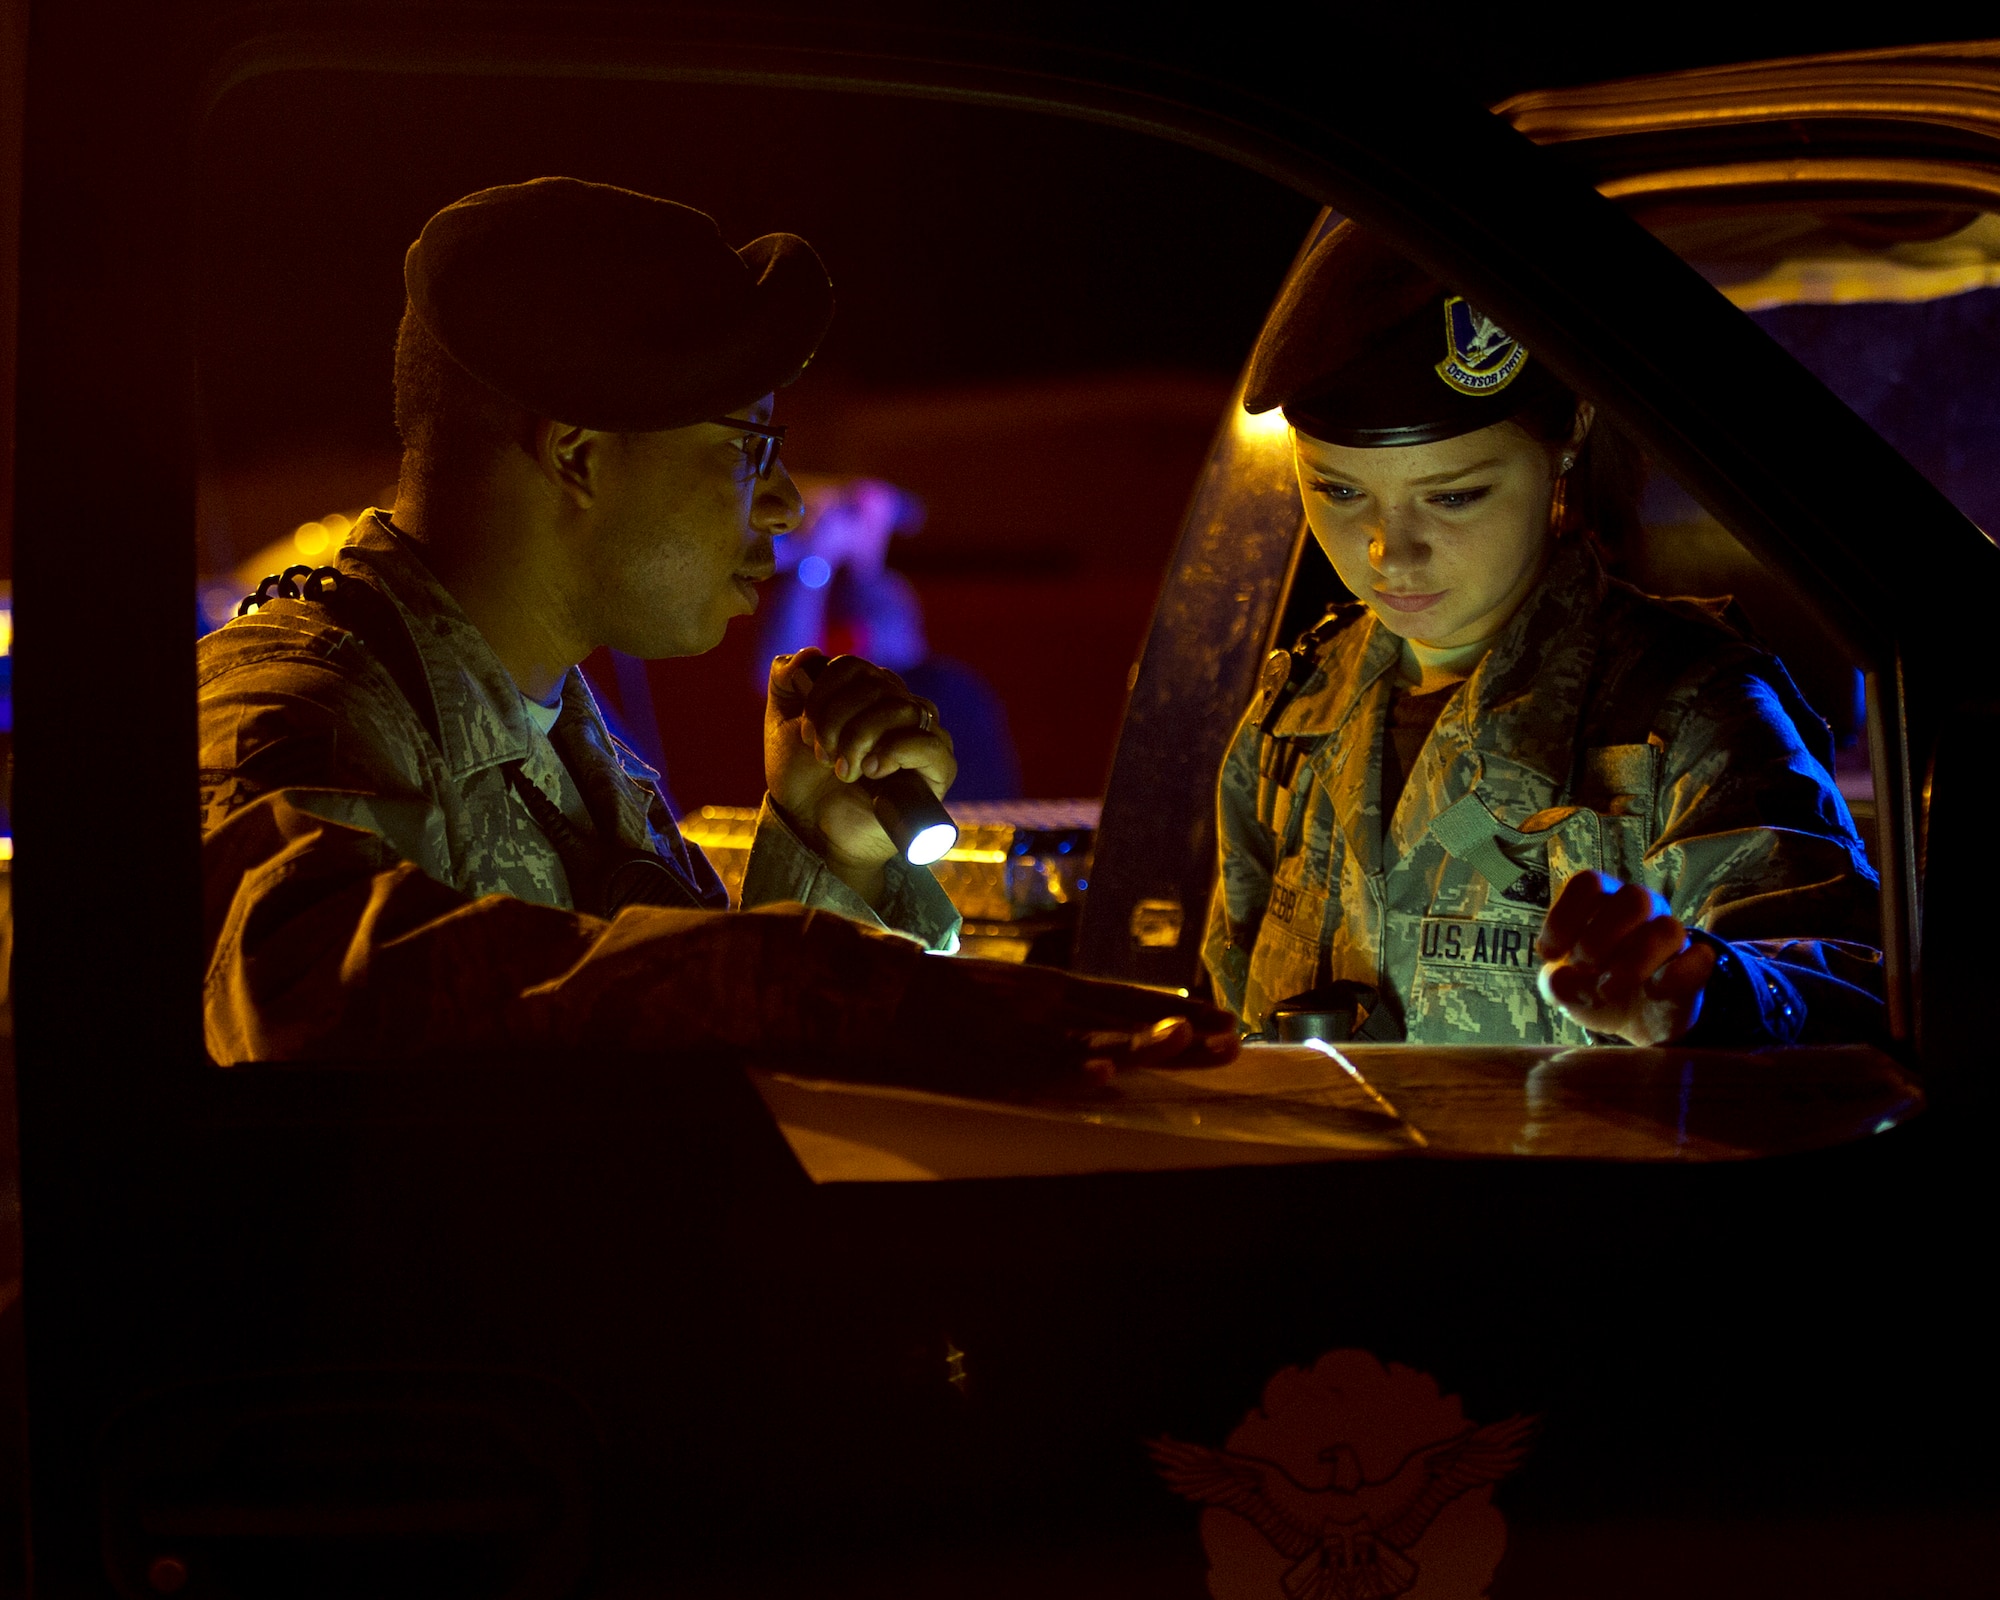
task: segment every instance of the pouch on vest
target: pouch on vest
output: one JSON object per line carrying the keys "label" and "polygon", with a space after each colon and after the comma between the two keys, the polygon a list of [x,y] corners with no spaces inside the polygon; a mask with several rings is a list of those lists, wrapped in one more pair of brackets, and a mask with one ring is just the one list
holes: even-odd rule
{"label": "pouch on vest", "polygon": [[1547,906],[1550,902],[1550,876],[1546,866],[1524,866],[1502,847],[1510,844],[1528,855],[1546,850],[1547,835],[1527,832],[1498,821],[1474,794],[1466,795],[1431,821],[1428,832],[1449,855],[1477,870],[1503,899],[1525,906]]}

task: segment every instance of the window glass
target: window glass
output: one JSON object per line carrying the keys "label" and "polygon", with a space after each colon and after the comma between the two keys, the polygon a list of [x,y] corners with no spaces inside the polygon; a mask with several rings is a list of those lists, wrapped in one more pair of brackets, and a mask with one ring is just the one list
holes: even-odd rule
{"label": "window glass", "polygon": [[[2000,418],[2000,217],[1973,210],[1874,204],[1664,209],[1643,214],[1643,220],[1985,530],[2000,528],[2000,465],[1992,449]],[[1839,779],[1866,832],[1873,820],[1872,783],[1860,724],[1859,680],[1823,627],[1687,496],[1656,473],[1649,486],[1645,537],[1629,558],[1636,579],[1672,590],[1702,584],[1736,593],[1761,633],[1783,655],[1812,703],[1833,725],[1840,750]]]}
{"label": "window glass", "polygon": [[1970,210],[1905,209],[1822,212],[1749,212],[1690,219],[1668,216],[1652,219],[1654,228],[1984,529],[2000,529],[2000,465],[1992,448],[2000,416],[2000,216]]}

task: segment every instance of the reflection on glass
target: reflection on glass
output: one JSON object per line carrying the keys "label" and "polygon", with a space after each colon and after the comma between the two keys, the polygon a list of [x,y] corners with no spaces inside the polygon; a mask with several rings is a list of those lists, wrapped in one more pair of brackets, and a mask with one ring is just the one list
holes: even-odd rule
{"label": "reflection on glass", "polygon": [[1646,219],[1654,230],[1875,429],[1984,530],[2000,529],[2000,466],[1991,445],[2000,425],[2000,216],[1971,209],[1891,204],[1878,200],[1801,205],[1692,208]]}

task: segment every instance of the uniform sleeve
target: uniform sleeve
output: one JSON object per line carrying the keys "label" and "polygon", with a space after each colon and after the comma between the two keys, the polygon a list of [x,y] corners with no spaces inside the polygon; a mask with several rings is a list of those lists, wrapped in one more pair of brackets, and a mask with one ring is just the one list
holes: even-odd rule
{"label": "uniform sleeve", "polygon": [[1273,837],[1257,815],[1258,760],[1261,738],[1254,712],[1241,723],[1225,757],[1219,781],[1217,823],[1219,871],[1204,940],[1203,957],[1219,1002],[1241,1018],[1251,956],[1269,900],[1275,857]]}
{"label": "uniform sleeve", "polygon": [[610,921],[500,895],[471,900],[426,875],[372,832],[314,815],[281,790],[240,809],[204,842],[210,942],[203,998],[207,1043],[218,1062],[341,1058],[386,1059],[579,1046],[620,1050],[807,1049],[824,1058],[857,1059],[886,1034],[922,953],[913,942],[817,911],[738,913],[630,907]]}
{"label": "uniform sleeve", "polygon": [[1660,798],[1662,823],[1647,858],[1676,917],[1717,945],[1722,958],[1689,1043],[1743,1048],[1768,1044],[1876,1042],[1888,1034],[1878,936],[1878,882],[1845,804],[1826,771],[1807,749],[1777,688],[1753,668],[1723,673],[1699,690],[1669,750]]}
{"label": "uniform sleeve", "polygon": [[854,892],[796,832],[768,795],[760,811],[742,886],[742,904],[746,909],[791,902],[832,911],[861,923],[906,934],[934,952],[951,953],[958,949],[959,913],[930,870],[896,858],[887,865],[888,894],[879,912]]}
{"label": "uniform sleeve", "polygon": [[879,1044],[923,955],[917,944],[817,910],[740,914],[632,906],[610,921],[502,895],[471,899],[424,869],[443,862],[442,819],[422,788],[417,741],[398,735],[409,709],[365,674],[297,656],[243,664],[208,681],[202,698],[206,1041],[216,1061],[400,1058],[576,1045],[640,1051],[734,1048],[810,1049],[823,1060],[854,1057]]}

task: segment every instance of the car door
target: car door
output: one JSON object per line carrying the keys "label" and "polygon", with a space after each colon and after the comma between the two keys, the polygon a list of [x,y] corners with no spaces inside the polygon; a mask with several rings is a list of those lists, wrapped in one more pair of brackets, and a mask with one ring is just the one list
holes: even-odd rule
{"label": "car door", "polygon": [[[18,1012],[37,1589],[53,1594],[841,1592],[1199,1590],[1213,1552],[1145,1456],[1147,1438],[1220,1441],[1275,1377],[1341,1350],[1399,1395],[1464,1397],[1446,1431],[1540,1415],[1545,1439],[1511,1506],[1530,1593],[1600,1592],[1692,1538],[1730,1582],[1722,1524],[1760,1506],[1819,1512],[1837,1481],[1871,1511],[1893,1500],[1897,1463],[1925,1450],[1956,1493],[1980,1490],[1982,1400],[1930,1425],[1970,1377],[1947,1241],[1906,1221],[1961,1205],[1958,1120],[1939,1116],[1816,1155],[1750,1164],[1359,1160],[950,1183],[810,1184],[734,1062],[540,1061],[391,1075],[338,1064],[217,1071],[200,1056],[194,816],[170,802],[194,767],[183,597],[192,584],[192,515],[186,309],[174,279],[128,241],[179,250],[188,128],[230,83],[288,67],[600,75],[951,98],[1097,119],[1225,152],[1384,232],[1498,315],[1629,424],[1737,535],[1794,579],[1874,678],[1881,794],[1918,793],[1960,662],[1899,607],[1877,605],[1854,493],[1891,497],[1959,584],[1984,584],[1994,552],[1950,504],[1680,262],[1566,169],[1485,116],[1359,90],[1350,104],[1302,106],[1041,46],[780,32],[516,8],[481,19],[294,17],[196,33],[168,11],[108,34],[83,6],[40,14],[29,61],[19,508],[22,633]],[[1298,535],[1271,445],[1234,416],[1154,631],[1220,678],[1246,673],[1267,641]],[[122,704],[135,731],[114,778],[79,769],[67,737],[78,701]],[[1905,1033],[1926,1017],[1908,872],[1890,926]],[[1199,751],[1181,760],[1162,860],[1200,862]],[[1128,945],[1177,951],[1166,893],[1104,898]],[[1925,1343],[1928,1371],[1898,1373],[1909,1407],[1870,1403],[1898,1329]],[[1316,1492],[1342,1489],[1358,1445],[1327,1437]],[[1218,689],[1186,723],[1206,740],[1243,701]],[[1882,825],[1911,863],[1914,811],[1893,801]],[[134,780],[169,798],[133,807]]]}

